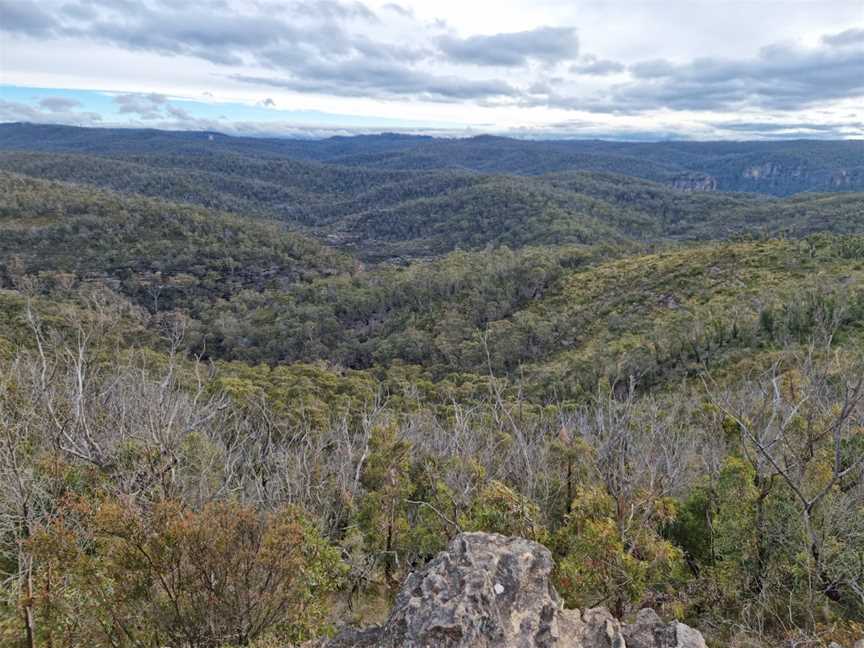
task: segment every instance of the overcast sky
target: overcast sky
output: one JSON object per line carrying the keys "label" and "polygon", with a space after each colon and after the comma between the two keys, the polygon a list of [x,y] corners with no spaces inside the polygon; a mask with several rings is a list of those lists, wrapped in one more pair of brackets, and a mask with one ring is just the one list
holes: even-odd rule
{"label": "overcast sky", "polygon": [[797,137],[864,137],[864,0],[616,0],[585,2],[577,0],[402,0],[398,2],[319,0],[0,0],[0,120],[221,130],[229,133],[311,135],[389,130],[424,131],[453,134],[486,132],[530,136],[733,139]]}

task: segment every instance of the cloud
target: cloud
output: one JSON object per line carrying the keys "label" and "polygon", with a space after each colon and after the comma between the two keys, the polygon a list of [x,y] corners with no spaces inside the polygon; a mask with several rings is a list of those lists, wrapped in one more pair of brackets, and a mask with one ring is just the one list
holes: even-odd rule
{"label": "cloud", "polygon": [[661,59],[654,59],[636,63],[629,66],[629,71],[635,78],[649,79],[670,76],[676,71],[676,65],[669,61]]}
{"label": "cloud", "polygon": [[388,3],[383,5],[382,9],[393,12],[403,17],[410,18],[414,16],[413,11],[409,8],[407,8],[395,3]]}
{"label": "cloud", "polygon": [[756,136],[770,138],[783,138],[787,137],[833,139],[842,138],[855,133],[859,134],[864,133],[864,121],[853,121],[822,123],[799,121],[722,121],[708,124],[722,131],[727,131],[735,133],[743,133],[750,137]]}
{"label": "cloud", "polygon": [[334,0],[318,0],[314,2],[302,2],[297,4],[298,8],[298,13],[316,17],[334,20],[356,19],[374,22],[378,21],[377,15],[365,5],[359,2],[353,2],[345,3]]}
{"label": "cloud", "polygon": [[[231,5],[215,0],[209,3],[177,4],[154,0],[131,3],[100,0],[69,0],[53,19],[46,15],[37,20],[31,17],[14,21],[13,28],[51,36],[89,40],[133,51],[147,51],[169,56],[188,56],[208,61],[216,65],[252,68],[262,72],[268,68],[285,74],[278,86],[303,91],[319,91],[342,96],[368,96],[426,95],[440,100],[508,93],[512,90],[499,80],[470,80],[433,74],[417,67],[418,63],[439,54],[434,43],[405,38],[396,41],[381,36],[381,18],[363,3],[322,0],[271,3],[266,0],[247,5]],[[158,113],[153,106],[141,103],[140,97],[130,97],[118,104],[122,112],[135,113],[143,119],[154,119]],[[406,11],[396,6],[381,9],[395,20],[405,22],[422,34],[424,28]],[[27,4],[28,14],[37,15],[38,9]]]}
{"label": "cloud", "polygon": [[579,43],[575,28],[568,27],[541,27],[534,30],[485,36],[473,36],[463,39],[447,36],[441,38],[439,44],[442,51],[451,60],[464,63],[492,66],[523,66],[530,60],[552,63],[575,58],[579,51]]}
{"label": "cloud", "polygon": [[593,56],[586,56],[583,61],[573,64],[569,67],[569,71],[574,74],[592,76],[604,76],[621,73],[626,70],[626,66],[620,62],[609,60],[599,60]]}
{"label": "cloud", "polygon": [[[594,138],[631,141],[706,139],[789,139],[793,138],[832,139],[864,136],[864,122],[854,116],[844,121],[821,122],[772,120],[680,120],[675,114],[646,120],[639,117],[620,117],[611,122],[607,117],[573,118],[545,124],[505,127],[492,123],[480,125],[476,131],[455,125],[449,128],[401,127],[391,124],[386,127],[387,131],[440,136],[459,137],[485,132],[530,139],[553,139]],[[102,123],[98,114],[77,111],[55,112],[45,109],[37,102],[33,105],[0,100],[0,122],[15,121],[68,124],[81,126],[140,127],[143,123],[150,128],[177,130],[217,132],[234,135],[309,138],[376,133],[383,131],[380,126],[346,126],[337,124],[283,121],[241,121],[222,114],[217,118],[203,118],[194,116],[195,102],[189,102],[189,110],[172,105],[171,101],[160,96],[132,95],[130,99],[121,100],[126,104],[154,105],[157,113],[144,120],[136,114],[131,121]]]}
{"label": "cloud", "polygon": [[434,100],[458,100],[481,99],[506,96],[515,96],[519,93],[514,87],[502,80],[472,80],[454,76],[439,76],[396,64],[365,61],[357,61],[345,64],[308,63],[301,67],[303,74],[295,77],[276,78],[245,75],[232,75],[233,80],[256,85],[266,85],[298,92],[306,92],[339,96],[360,97],[375,95],[382,99],[408,95],[425,97]]}
{"label": "cloud", "polygon": [[182,108],[170,105],[165,106],[165,111],[168,116],[172,118],[185,121],[192,120],[193,118],[187,111]]}
{"label": "cloud", "polygon": [[824,44],[841,47],[851,45],[859,45],[864,44],[864,28],[852,28],[839,33],[823,36],[821,40]]}
{"label": "cloud", "polygon": [[0,122],[17,122],[52,123],[69,125],[88,126],[100,125],[102,118],[99,114],[92,112],[76,111],[69,107],[64,110],[58,110],[56,103],[53,109],[40,106],[34,106],[20,102],[0,100]]}
{"label": "cloud", "polygon": [[57,26],[57,21],[50,15],[41,9],[36,3],[29,0],[0,0],[0,31],[23,34],[30,36],[40,36],[48,34]]}
{"label": "cloud", "polygon": [[150,93],[148,94],[129,94],[117,95],[113,99],[119,113],[134,115],[144,120],[152,120],[164,117],[162,110],[166,107],[167,101],[166,97],[157,93]]}
{"label": "cloud", "polygon": [[91,25],[80,33],[94,40],[132,49],[147,50],[164,54],[185,55],[199,58],[221,65],[239,65],[243,63],[243,54],[292,38],[296,31],[279,21],[263,16],[221,15],[195,9],[166,14],[154,12],[145,6],[126,19],[116,20],[103,19]]}
{"label": "cloud", "polygon": [[864,95],[864,49],[806,48],[780,44],[764,47],[756,58],[739,60],[703,58],[686,63],[677,63],[662,59],[640,62],[630,66],[631,81],[613,87],[604,99],[591,102],[595,110],[612,110],[635,111],[665,108],[677,110],[727,110],[748,107],[782,110],[797,110],[828,102]]}
{"label": "cloud", "polygon": [[170,103],[167,97],[158,93],[131,93],[114,96],[113,101],[117,107],[117,113],[129,115],[141,120],[150,122],[158,120],[174,120],[178,122],[187,122],[191,125],[196,123],[197,119],[186,110]]}
{"label": "cloud", "polygon": [[[334,0],[319,0],[293,3],[288,9],[277,5],[251,13],[235,10],[225,2],[164,3],[160,0],[133,2],[129,0],[72,0],[50,15],[30,0],[0,0],[0,26],[4,31],[34,36],[51,36],[83,39],[110,44],[131,50],[145,50],[163,54],[192,56],[222,65],[238,65],[244,63],[244,55],[252,55],[263,48],[287,42],[303,42],[305,29],[293,26],[297,21],[310,20],[329,23],[334,27],[338,20],[360,16],[374,19],[374,14],[361,3],[341,3]],[[296,19],[289,22],[277,16],[289,14]]]}
{"label": "cloud", "polygon": [[[667,111],[796,111],[864,97],[864,27],[826,34],[813,48],[775,43],[748,57],[661,58],[626,62],[580,52],[579,33],[591,34],[587,26],[544,26],[522,31],[460,36],[443,21],[426,21],[404,5],[375,5],[353,0],[201,0],[193,3],[153,0],[0,0],[0,31],[17,35],[16,46],[47,47],[52,38],[68,40],[85,51],[92,42],[127,51],[199,59],[193,63],[176,60],[177,68],[186,65],[209,76],[215,87],[230,81],[258,86],[259,96],[277,92],[268,88],[333,97],[361,97],[372,100],[470,103],[480,106],[542,107],[619,115],[639,115]],[[120,94],[114,100],[118,112],[138,121],[183,120],[182,109],[172,106],[162,95]],[[80,107],[48,103],[39,109],[62,114]],[[176,62],[164,64],[169,73]]]}
{"label": "cloud", "polygon": [[67,17],[80,21],[87,21],[94,20],[98,15],[96,11],[91,7],[86,5],[64,4],[59,10]]}
{"label": "cloud", "polygon": [[81,107],[82,105],[80,101],[71,98],[56,96],[48,96],[40,99],[38,103],[41,108],[52,113],[57,113],[68,112]]}

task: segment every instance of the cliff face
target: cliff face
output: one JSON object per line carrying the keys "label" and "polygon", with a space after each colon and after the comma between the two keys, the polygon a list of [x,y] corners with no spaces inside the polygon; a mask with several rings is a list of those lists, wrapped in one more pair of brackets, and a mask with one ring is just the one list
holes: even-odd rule
{"label": "cliff face", "polygon": [[864,180],[864,173],[859,169],[850,169],[839,167],[831,169],[825,168],[812,168],[805,162],[796,162],[768,161],[763,163],[745,166],[741,171],[737,180],[737,186],[730,188],[771,193],[786,194],[804,191],[846,191],[860,189]]}
{"label": "cliff face", "polygon": [[698,631],[677,622],[665,623],[651,610],[641,610],[634,624],[622,624],[605,609],[565,610],[550,580],[553,564],[550,552],[539,544],[520,538],[510,538],[495,534],[465,533],[460,535],[422,571],[409,576],[398,595],[387,621],[381,626],[363,630],[345,629],[334,638],[318,645],[325,648],[705,648],[704,639]]}
{"label": "cliff face", "polygon": [[864,169],[831,168],[812,168],[805,163],[792,161],[785,162],[773,161],[751,163],[731,168],[717,168],[707,172],[687,172],[676,175],[667,180],[666,184],[676,189],[689,192],[702,191],[724,191],[747,192],[784,196],[807,191],[816,192],[861,191],[864,187]]}
{"label": "cliff face", "polygon": [[684,191],[716,191],[718,187],[717,179],[709,175],[696,173],[685,173],[673,178],[669,183],[673,188]]}

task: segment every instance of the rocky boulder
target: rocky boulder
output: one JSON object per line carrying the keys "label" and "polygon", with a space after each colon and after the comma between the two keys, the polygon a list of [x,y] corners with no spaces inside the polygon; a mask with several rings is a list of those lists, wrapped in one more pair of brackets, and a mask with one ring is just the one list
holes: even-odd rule
{"label": "rocky boulder", "polygon": [[654,610],[648,609],[639,610],[634,624],[625,625],[622,630],[626,643],[627,648],[706,648],[706,644],[700,632],[684,624],[676,622],[665,624],[659,617]]}
{"label": "rocky boulder", "polygon": [[551,583],[552,557],[545,547],[524,539],[484,533],[462,533],[452,541],[447,551],[441,553],[422,571],[411,575],[406,580],[384,625],[363,630],[346,629],[333,638],[318,645],[325,648],[706,648],[701,634],[680,623],[665,624],[651,610],[642,610],[633,625],[623,625],[602,607],[581,612],[564,609],[560,598]]}

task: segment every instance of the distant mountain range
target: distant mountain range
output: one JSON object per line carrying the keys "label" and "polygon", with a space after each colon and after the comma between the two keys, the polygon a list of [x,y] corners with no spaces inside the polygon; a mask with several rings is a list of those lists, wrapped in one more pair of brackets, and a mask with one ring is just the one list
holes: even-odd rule
{"label": "distant mountain range", "polygon": [[23,124],[0,124],[0,149],[80,153],[111,156],[232,154],[259,159],[285,158],[344,166],[394,170],[457,170],[497,174],[534,175],[564,171],[598,171],[622,174],[663,183],[679,189],[746,192],[785,196],[805,191],[859,191],[864,189],[864,141],[681,142],[632,143],[589,140],[559,140],[537,141],[488,136],[454,139],[396,134],[388,134],[309,140],[243,138],[208,132],[173,132],[139,129],[89,129],[63,126]]}

